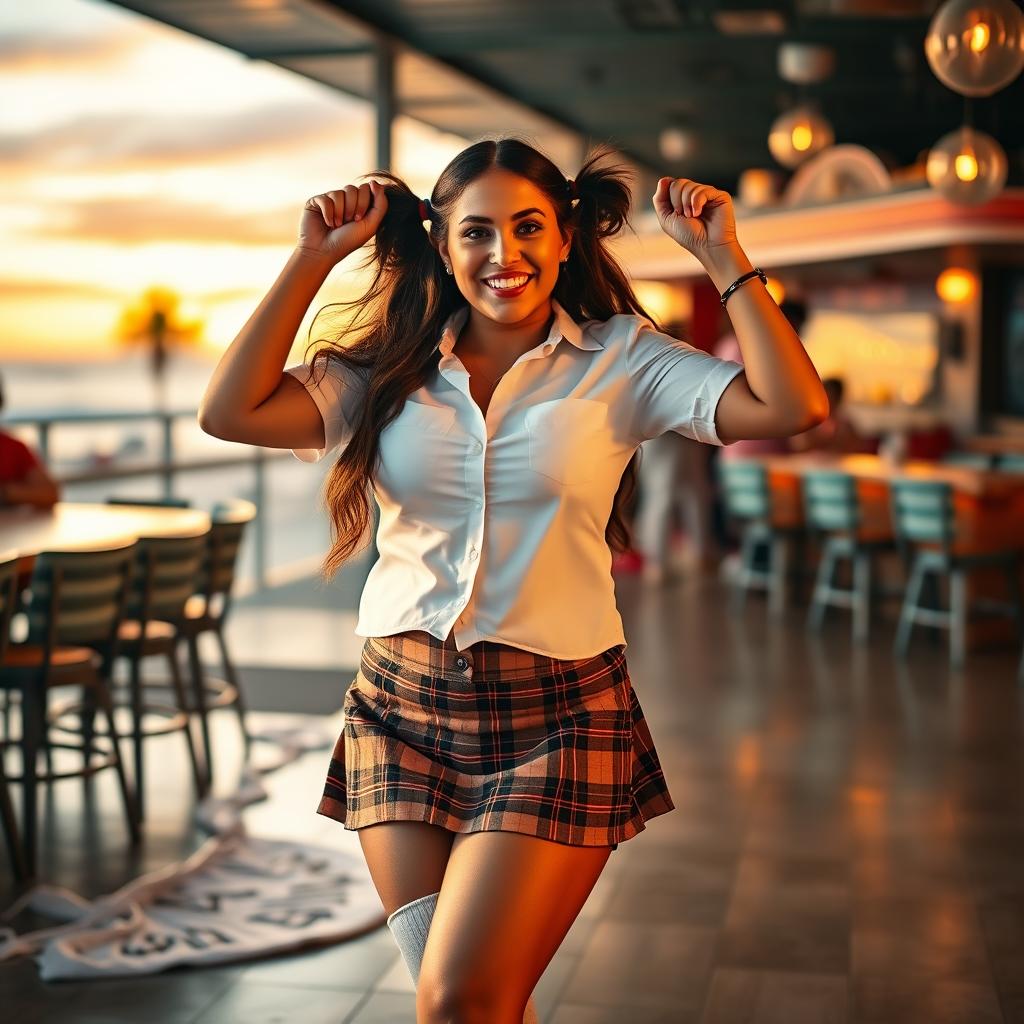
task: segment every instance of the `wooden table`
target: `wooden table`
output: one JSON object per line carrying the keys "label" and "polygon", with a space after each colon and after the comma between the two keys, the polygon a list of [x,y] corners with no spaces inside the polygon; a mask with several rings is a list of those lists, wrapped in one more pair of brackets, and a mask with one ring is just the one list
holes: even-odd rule
{"label": "wooden table", "polygon": [[210,513],[197,509],[189,509],[92,503],[58,502],[50,509],[38,509],[30,506],[0,507],[0,551],[17,553],[19,576],[31,571],[34,556],[43,551],[90,551],[129,545],[142,537],[191,537],[205,534],[211,527]]}
{"label": "wooden table", "polygon": [[[877,455],[810,452],[749,457],[767,466],[775,519],[794,524],[804,521],[800,479],[808,471],[819,469],[846,471],[856,478],[864,526],[873,529],[891,530],[890,485],[894,480],[931,480],[951,483],[958,538],[990,547],[1024,547],[1024,475],[921,460],[892,463]],[[971,575],[969,595],[1005,599],[1005,580],[997,570],[980,570]],[[1013,636],[1010,622],[998,619],[986,619],[969,624],[968,641]],[[884,568],[893,580],[902,579],[901,566],[892,560]]]}

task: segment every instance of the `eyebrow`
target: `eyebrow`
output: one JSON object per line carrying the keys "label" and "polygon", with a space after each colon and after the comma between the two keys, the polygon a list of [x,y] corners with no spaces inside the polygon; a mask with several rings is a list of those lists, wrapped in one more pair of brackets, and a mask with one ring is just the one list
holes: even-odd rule
{"label": "eyebrow", "polygon": [[[515,220],[522,218],[530,214],[535,213],[543,217],[546,215],[539,208],[530,208],[518,212],[512,215],[512,219]],[[490,218],[479,216],[471,215],[463,218],[459,223],[474,222],[492,224],[493,220]]]}

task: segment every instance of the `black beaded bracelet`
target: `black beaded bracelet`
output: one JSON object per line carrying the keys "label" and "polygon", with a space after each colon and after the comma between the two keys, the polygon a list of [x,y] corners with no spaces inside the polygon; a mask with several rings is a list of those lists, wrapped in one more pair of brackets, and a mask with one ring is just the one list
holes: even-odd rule
{"label": "black beaded bracelet", "polygon": [[728,287],[721,297],[721,305],[724,308],[728,299],[737,288],[747,281],[758,276],[763,284],[767,284],[767,278],[765,273],[759,268],[754,268],[753,270],[741,276]]}

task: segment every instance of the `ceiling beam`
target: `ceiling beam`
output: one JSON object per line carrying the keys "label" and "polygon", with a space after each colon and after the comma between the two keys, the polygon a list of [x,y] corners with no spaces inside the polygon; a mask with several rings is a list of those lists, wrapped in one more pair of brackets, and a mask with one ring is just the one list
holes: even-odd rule
{"label": "ceiling beam", "polygon": [[789,41],[843,45],[851,43],[878,45],[880,40],[892,41],[898,34],[905,33],[917,40],[923,37],[930,19],[926,17],[898,18],[855,18],[814,20],[802,23],[800,28],[777,35],[727,35],[709,28],[670,28],[640,31],[627,28],[603,30],[543,31],[509,31],[496,24],[487,31],[453,31],[435,28],[425,31],[411,24],[404,36],[411,45],[424,52],[443,58],[471,57],[474,53],[510,51],[582,51],[602,49],[625,51],[692,43],[704,48],[710,44],[761,47],[766,40]]}

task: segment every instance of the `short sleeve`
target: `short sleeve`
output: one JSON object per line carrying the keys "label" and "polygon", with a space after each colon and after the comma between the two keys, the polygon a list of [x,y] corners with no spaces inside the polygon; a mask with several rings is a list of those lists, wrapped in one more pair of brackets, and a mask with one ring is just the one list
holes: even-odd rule
{"label": "short sleeve", "polygon": [[741,363],[716,357],[685,342],[653,329],[648,320],[637,317],[638,329],[633,333],[626,350],[626,366],[636,410],[636,421],[642,441],[671,430],[698,441],[722,446],[715,427],[715,414],[718,402],[726,387],[744,369]]}
{"label": "short sleeve", "polygon": [[325,455],[337,448],[343,449],[352,436],[357,407],[365,392],[366,371],[354,368],[336,359],[329,359],[326,364],[321,361],[314,370],[312,362],[285,368],[286,372],[303,384],[317,406],[324,424],[325,446],[321,449],[291,449],[296,458],[307,463],[319,462]]}

